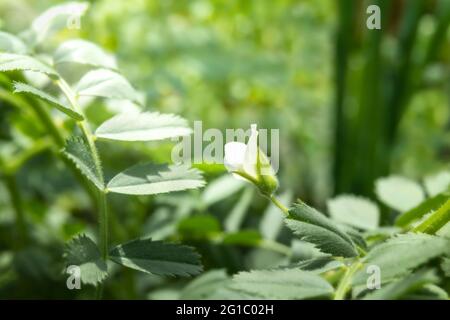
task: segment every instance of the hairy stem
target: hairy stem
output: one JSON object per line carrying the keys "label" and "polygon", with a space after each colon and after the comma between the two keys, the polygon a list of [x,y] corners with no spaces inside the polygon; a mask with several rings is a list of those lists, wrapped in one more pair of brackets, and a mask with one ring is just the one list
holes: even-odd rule
{"label": "hairy stem", "polygon": [[292,255],[292,251],[291,248],[285,245],[278,242],[267,239],[263,239],[260,243],[260,248],[266,249],[275,252],[288,256],[288,257]]}
{"label": "hairy stem", "polygon": [[[108,217],[106,193],[106,190],[99,190],[98,194],[99,224],[99,246],[102,257],[105,261],[108,257]],[[95,142],[94,134],[92,132],[86,120],[78,121],[77,124],[86,140],[91,154],[93,158],[96,172],[102,184],[104,184],[103,172],[99,155]],[[56,83],[62,91],[69,101],[73,109],[77,112],[83,114],[78,104],[76,95],[64,79],[60,78],[56,82]],[[97,298],[100,299],[103,291],[102,284],[97,289]]]}
{"label": "hairy stem", "polygon": [[346,272],[343,277],[339,283],[335,293],[334,300],[344,300],[347,293],[350,289],[353,276],[362,266],[361,261],[357,260],[349,267],[348,267]]}
{"label": "hairy stem", "polygon": [[272,202],[275,205],[287,216],[289,215],[289,211],[288,208],[283,205],[274,195],[271,195],[269,198]]}
{"label": "hairy stem", "polygon": [[106,194],[100,190],[99,195],[99,235],[100,241],[99,245],[101,254],[102,254],[102,257],[105,261],[108,257],[108,218],[107,203]]}
{"label": "hairy stem", "polygon": [[434,234],[440,229],[446,225],[450,220],[450,199],[448,199],[444,205],[437,210],[421,223],[412,230],[416,232],[421,232],[430,234]]}

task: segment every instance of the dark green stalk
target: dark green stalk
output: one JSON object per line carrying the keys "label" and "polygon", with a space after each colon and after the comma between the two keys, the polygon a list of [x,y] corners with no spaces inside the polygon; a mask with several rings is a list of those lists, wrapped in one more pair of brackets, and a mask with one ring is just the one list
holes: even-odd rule
{"label": "dark green stalk", "polygon": [[[97,194],[97,200],[99,212],[99,246],[102,257],[105,261],[108,257],[108,215],[106,197],[107,192],[105,188],[104,190],[99,190]],[[94,135],[89,127],[89,126],[85,117],[85,120],[76,122],[87,142],[91,154],[93,158],[96,172],[103,186],[104,184],[103,172],[100,157],[94,141]],[[82,112],[78,104],[76,95],[64,79],[60,78],[55,82],[67,98],[74,110],[82,114]],[[97,298],[100,299],[102,295],[103,288],[103,284],[100,284],[97,289]]]}
{"label": "dark green stalk", "polygon": [[17,240],[17,248],[21,248],[25,245],[28,240],[28,236],[24,210],[23,205],[22,196],[21,198],[20,192],[17,186],[16,176],[11,174],[5,174],[4,177],[5,183],[11,199],[12,205],[14,209],[15,215],[16,232]]}
{"label": "dark green stalk", "polygon": [[269,198],[275,206],[277,206],[287,217],[289,214],[289,209],[284,206],[276,197],[272,195]]}
{"label": "dark green stalk", "polygon": [[413,73],[412,56],[419,22],[423,12],[426,1],[420,0],[409,0],[405,8],[405,13],[400,31],[397,54],[397,59],[399,66],[394,74],[394,83],[391,90],[388,105],[390,115],[388,124],[386,141],[388,146],[392,147],[395,142],[395,140],[400,121],[405,111],[411,87],[411,76]]}
{"label": "dark green stalk", "polygon": [[440,0],[437,4],[435,14],[437,18],[437,25],[434,33],[431,40],[424,60],[424,64],[432,62],[436,57],[442,47],[445,43],[445,40],[450,23],[450,1],[446,0]]}
{"label": "dark green stalk", "polygon": [[355,11],[355,4],[353,0],[342,0],[337,2],[339,15],[339,24],[336,36],[335,67],[335,115],[333,120],[334,128],[334,155],[333,168],[334,192],[337,193],[345,189],[345,183],[346,173],[344,168],[346,165],[347,144],[346,119],[344,111],[344,105],[346,89],[347,73],[347,68],[352,40],[352,23]]}
{"label": "dark green stalk", "polygon": [[384,71],[384,65],[382,60],[381,49],[382,40],[387,28],[387,23],[392,2],[379,0],[369,3],[379,5],[381,13],[381,29],[366,30],[363,74],[360,83],[361,87],[358,91],[360,94],[360,100],[358,112],[352,128],[356,131],[351,135],[354,137],[355,153],[353,154],[355,170],[353,174],[352,180],[351,190],[366,195],[370,195],[373,189],[373,183],[376,178],[387,174],[387,158],[382,156],[385,151],[384,142],[382,138],[388,113],[385,106],[386,104],[383,99]]}

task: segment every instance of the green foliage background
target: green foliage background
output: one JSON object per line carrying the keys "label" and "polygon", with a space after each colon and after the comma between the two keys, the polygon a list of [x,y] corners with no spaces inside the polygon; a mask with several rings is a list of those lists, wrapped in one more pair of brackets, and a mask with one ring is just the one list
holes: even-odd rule
{"label": "green foliage background", "polygon": [[[53,49],[64,40],[77,37],[92,41],[115,54],[121,71],[146,98],[148,110],[182,115],[191,124],[197,120],[203,121],[203,128],[248,128],[251,123],[258,123],[258,128],[280,128],[280,193],[286,205],[297,198],[324,210],[327,199],[342,192],[363,195],[377,202],[374,185],[376,179],[394,173],[419,181],[426,176],[449,169],[450,147],[450,7],[447,1],[422,0],[394,1],[383,9],[383,31],[368,30],[365,25],[367,0],[283,0],[279,1],[205,0],[179,1],[101,0],[92,2],[79,30],[64,30],[45,43],[45,48]],[[210,186],[222,181],[217,190],[206,189],[151,197],[112,195],[110,199],[112,243],[117,244],[142,236],[183,242],[195,246],[201,254],[204,267],[212,283],[228,280],[224,270],[230,275],[243,270],[267,268],[282,263],[292,248],[300,260],[316,249],[303,243],[297,251],[288,230],[270,231],[275,209],[249,186],[226,180],[223,166],[200,165]],[[0,297],[33,298],[92,298],[94,287],[70,291],[65,288],[62,256],[64,243],[82,232],[95,239],[97,214],[88,197],[60,159],[47,149],[45,131],[28,113],[10,107],[0,96],[0,144],[5,155],[15,151],[10,142],[27,146],[30,136],[38,138],[33,143],[43,150],[26,161],[16,177],[27,219],[36,240],[13,259],[13,208],[4,184],[0,184]],[[109,298],[201,298],[207,296],[189,280],[137,273],[132,270],[116,270],[114,265],[104,295]],[[140,161],[169,162],[173,142],[99,144],[106,178]],[[25,29],[36,15],[60,1],[6,1],[0,0],[0,29],[15,34]],[[85,112],[95,127],[111,116],[113,112],[97,100]],[[396,212],[381,204],[383,226],[391,225]]]}

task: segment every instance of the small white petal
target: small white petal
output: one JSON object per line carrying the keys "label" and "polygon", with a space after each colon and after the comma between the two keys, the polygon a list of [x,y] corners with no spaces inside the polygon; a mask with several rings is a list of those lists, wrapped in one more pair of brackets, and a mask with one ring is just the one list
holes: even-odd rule
{"label": "small white petal", "polygon": [[239,142],[228,142],[225,146],[224,164],[228,171],[243,171],[243,163],[244,163],[247,146],[243,143]]}
{"label": "small white petal", "polygon": [[245,172],[251,176],[255,178],[257,178],[257,166],[258,143],[258,133],[256,124],[252,124],[251,127],[251,135],[248,142],[247,147],[247,149],[245,153],[245,159],[243,165]]}

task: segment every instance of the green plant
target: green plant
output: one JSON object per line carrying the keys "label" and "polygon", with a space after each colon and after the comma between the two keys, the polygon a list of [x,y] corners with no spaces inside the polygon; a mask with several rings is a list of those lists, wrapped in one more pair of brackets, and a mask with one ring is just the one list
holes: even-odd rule
{"label": "green plant", "polygon": [[[29,29],[17,36],[0,31],[0,95],[0,203],[0,297],[92,298],[91,289],[107,298],[196,299],[448,299],[450,288],[449,215],[450,172],[425,177],[422,185],[403,176],[391,176],[372,181],[385,173],[390,156],[374,157],[372,153],[383,149],[388,135],[394,136],[412,91],[411,52],[421,1],[408,8],[402,41],[407,59],[391,70],[396,74],[393,95],[388,98],[396,116],[384,123],[385,107],[377,109],[379,102],[388,96],[381,94],[383,33],[372,33],[367,38],[367,50],[358,50],[353,27],[357,9],[352,1],[339,1],[340,23],[336,64],[336,151],[334,156],[337,190],[360,190],[364,196],[343,193],[325,202],[321,202],[332,184],[326,177],[323,137],[328,134],[321,121],[325,112],[316,110],[328,92],[326,55],[333,14],[328,0],[311,2],[286,1],[276,5],[260,1],[218,3],[205,1],[162,3],[136,1],[131,4],[111,0],[95,2],[95,12],[81,32],[64,29],[68,17],[59,5],[34,21]],[[176,110],[192,120],[200,117],[211,126],[239,126],[257,121],[262,126],[283,128],[282,173],[277,177],[264,153],[258,148],[256,124],[247,144],[236,143],[225,148],[225,167],[231,174],[222,175],[223,166],[199,164],[209,182],[205,189],[179,193],[173,191],[196,189],[205,184],[199,172],[183,166],[160,164],[168,159],[170,143],[142,143],[190,134],[187,121],[177,116],[147,111],[150,104],[159,110]],[[434,62],[449,22],[446,9],[435,15],[437,25],[423,65]],[[60,42],[75,32],[117,51],[123,68],[146,92],[138,92],[118,70],[115,58],[92,42],[78,39]],[[68,290],[64,284],[73,265],[79,268],[84,290]],[[352,95],[355,91],[361,103],[355,112],[350,112]],[[88,7],[82,3],[71,3],[83,13]],[[170,277],[197,275],[192,281]],[[430,126],[437,126],[436,115],[430,114]],[[152,163],[142,163],[126,168],[142,159],[152,159]],[[298,193],[302,199],[286,207]],[[430,135],[422,134],[431,150]],[[432,160],[446,161],[445,153]],[[383,14],[389,4],[383,1]],[[260,112],[247,112],[257,106]]]}
{"label": "green plant", "polygon": [[[427,200],[422,186],[406,178],[395,176],[379,179],[376,183],[376,192],[380,200],[388,206],[402,213],[397,216],[395,226],[391,228],[379,227],[380,211],[377,205],[365,198],[348,195],[343,195],[329,201],[329,218],[300,200],[288,209],[274,196],[275,188],[268,191],[264,187],[264,179],[255,178],[247,173],[254,171],[257,177],[261,175],[261,160],[266,158],[258,148],[254,139],[250,138],[249,143],[243,151],[244,157],[235,156],[239,159],[243,159],[243,163],[231,162],[227,167],[230,172],[245,178],[252,183],[286,215],[284,219],[286,226],[301,240],[313,244],[317,251],[311,258],[293,264],[281,265],[274,269],[240,272],[231,279],[222,279],[225,289],[207,287],[214,298],[232,298],[241,297],[257,299],[263,298],[282,299],[330,298],[338,300],[349,298],[376,299],[398,299],[419,296],[435,299],[448,299],[448,293],[437,285],[448,286],[448,279],[440,279],[437,274],[448,274],[448,262],[450,243],[448,228],[450,220],[450,181],[448,171],[425,179],[426,193],[430,196]],[[267,178],[275,179],[272,171]]]}
{"label": "green plant", "polygon": [[[396,150],[402,142],[401,126],[409,111],[413,100],[429,90],[444,85],[448,80],[448,75],[437,76],[433,82],[428,79],[429,75],[437,65],[445,69],[448,62],[445,56],[445,37],[450,25],[450,3],[445,0],[430,1],[412,0],[407,2],[395,1],[361,1],[344,0],[337,3],[338,15],[338,25],[335,47],[335,84],[333,176],[335,193],[352,192],[371,196],[373,182],[378,177],[386,175],[393,170],[396,156]],[[382,15],[382,28],[378,30],[371,30],[357,25],[367,17],[365,10],[369,4],[379,5]],[[426,19],[434,19],[431,26]],[[359,62],[351,64],[352,60]]]}
{"label": "green plant", "polygon": [[[82,97],[97,97],[107,99],[129,100],[139,106],[143,104],[138,93],[118,71],[114,57],[94,44],[83,40],[71,40],[64,42],[52,53],[39,51],[45,39],[59,28],[63,28],[72,11],[67,10],[69,5],[78,12],[83,12],[88,8],[86,3],[71,3],[53,8],[36,18],[29,29],[23,33],[21,38],[4,32],[0,33],[0,47],[8,52],[0,52],[0,72],[28,72],[29,83],[22,82],[23,78],[20,74],[14,74],[13,88],[14,93],[25,95],[29,100],[18,99],[2,89],[2,97],[17,107],[31,107],[53,138],[51,142],[44,140],[14,153],[8,158],[2,159],[2,172],[15,209],[18,244],[23,245],[27,241],[26,220],[23,210],[19,191],[15,183],[15,175],[28,158],[46,148],[60,149],[64,140],[62,131],[57,125],[47,109],[52,106],[65,115],[64,124],[68,126],[75,125],[72,135],[64,143],[61,153],[69,167],[78,174],[93,197],[98,214],[98,241],[96,245],[88,236],[81,235],[69,242],[65,250],[67,266],[75,265],[80,267],[81,282],[98,286],[97,296],[101,298],[102,290],[101,284],[107,277],[107,261],[111,260],[126,267],[155,274],[168,275],[193,275],[201,271],[199,257],[190,247],[147,239],[137,240],[118,245],[110,250],[108,202],[108,193],[115,193],[133,195],[150,195],[203,187],[204,182],[199,171],[182,165],[175,165],[144,163],[136,165],[114,176],[109,182],[105,181],[101,158],[96,141],[100,139],[111,141],[153,141],[187,135],[191,133],[186,120],[174,115],[149,112],[121,113],[107,120],[93,132],[80,102]],[[79,66],[87,66],[89,71],[83,74],[75,86],[69,84],[66,76],[75,74]],[[32,76],[36,78],[36,74],[44,76],[40,86],[33,85]]]}

